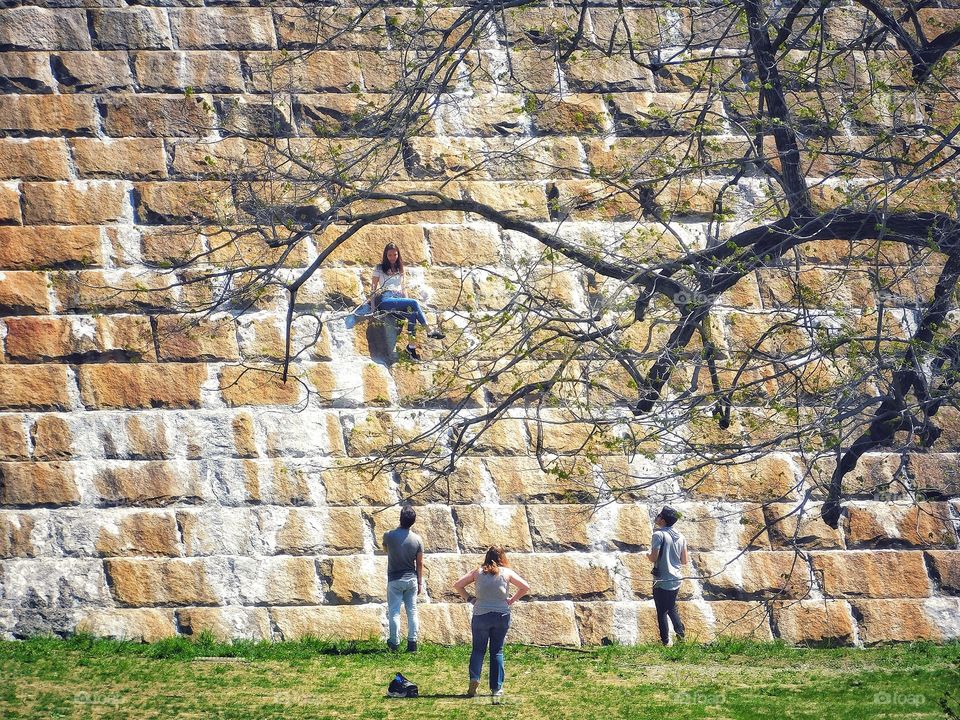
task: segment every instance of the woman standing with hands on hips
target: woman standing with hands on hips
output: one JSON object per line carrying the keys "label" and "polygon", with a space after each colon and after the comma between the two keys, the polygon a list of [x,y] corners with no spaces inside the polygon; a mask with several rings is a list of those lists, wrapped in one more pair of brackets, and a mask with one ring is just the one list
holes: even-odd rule
{"label": "woman standing with hands on hips", "polygon": [[[406,318],[409,341],[406,349],[412,359],[420,360],[415,341],[417,323],[427,326],[427,320],[418,301],[405,295],[404,288],[405,271],[399,247],[391,242],[385,245],[381,263],[375,266],[372,277],[370,307],[375,312],[389,312],[402,314]],[[428,338],[441,339],[446,336],[440,330],[434,330],[428,333]]]}
{"label": "woman standing with hands on hips", "polygon": [[[529,585],[520,575],[510,569],[503,547],[495,546],[488,549],[482,565],[466,574],[454,584],[454,588],[463,599],[470,601],[465,588],[474,582],[476,596],[473,602],[472,631],[472,651],[469,664],[469,685],[467,696],[474,697],[479,685],[484,656],[489,642],[490,664],[489,686],[494,697],[501,696],[504,677],[503,649],[505,637],[510,626],[512,605],[529,591]],[[509,585],[516,586],[516,591],[511,597],[509,593]]]}

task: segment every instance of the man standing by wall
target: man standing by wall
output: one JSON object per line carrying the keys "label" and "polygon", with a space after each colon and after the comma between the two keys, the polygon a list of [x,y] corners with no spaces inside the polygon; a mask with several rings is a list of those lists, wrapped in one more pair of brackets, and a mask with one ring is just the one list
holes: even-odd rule
{"label": "man standing by wall", "polygon": [[653,564],[653,594],[661,642],[667,646],[669,638],[668,618],[672,622],[677,638],[683,641],[685,629],[676,608],[676,600],[683,576],[681,566],[688,562],[687,545],[684,536],[673,528],[679,517],[677,511],[665,505],[655,519],[655,528],[651,542],[651,550],[647,557]]}
{"label": "man standing by wall", "polygon": [[406,504],[400,511],[399,527],[383,534],[383,546],[388,553],[387,588],[389,634],[388,645],[394,652],[399,646],[399,620],[401,602],[405,606],[407,618],[408,637],[407,648],[408,652],[417,652],[418,622],[416,598],[422,590],[423,558],[423,544],[421,538],[410,529],[416,520],[416,513],[412,506]]}

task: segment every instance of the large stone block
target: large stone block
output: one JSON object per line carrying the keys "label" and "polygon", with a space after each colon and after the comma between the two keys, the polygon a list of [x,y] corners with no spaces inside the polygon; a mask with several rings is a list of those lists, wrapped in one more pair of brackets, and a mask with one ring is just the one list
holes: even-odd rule
{"label": "large stone block", "polygon": [[341,51],[317,50],[301,56],[293,56],[288,53],[249,53],[246,57],[247,64],[252,70],[252,89],[256,92],[344,93],[358,91],[363,81],[358,53]]}
{"label": "large stone block", "polygon": [[71,404],[70,395],[68,391],[68,376],[66,366],[56,365],[40,365],[18,366],[0,364],[0,410],[64,410],[69,408]]}
{"label": "large stone block", "polygon": [[[348,264],[359,264],[371,268],[381,261],[385,245],[390,242],[396,243],[405,264],[413,265],[427,262],[426,242],[423,228],[416,226],[371,225],[362,228],[346,240],[331,253],[330,261]],[[315,241],[320,252],[336,239],[347,228],[341,227],[330,227]],[[368,273],[363,279],[365,287],[369,285],[370,278]]]}
{"label": "large stone block", "polygon": [[178,96],[124,94],[107,96],[103,101],[103,124],[106,135],[113,137],[188,137],[205,136],[214,124],[213,107],[208,98],[202,95]]}
{"label": "large stone block", "polygon": [[299,381],[291,376],[284,383],[278,369],[270,368],[257,368],[238,366],[225,366],[220,373],[220,388],[225,402],[232,407],[247,405],[296,405],[301,402],[302,387]]}
{"label": "large stone block", "polygon": [[462,183],[465,194],[471,199],[481,204],[489,205],[497,211],[518,219],[533,221],[545,221],[550,219],[546,199],[545,188],[541,183],[507,182],[500,183],[475,181]]}
{"label": "large stone block", "polygon": [[823,521],[820,515],[820,504],[805,504],[802,513],[796,511],[796,506],[788,503],[773,503],[766,506],[764,510],[772,545],[776,548],[789,547],[800,547],[818,549],[844,549],[844,542],[841,530],[832,528]]}
{"label": "large stone block", "polygon": [[97,129],[97,112],[94,106],[92,97],[73,95],[0,95],[0,130],[15,133],[40,134],[58,136],[62,134],[93,135]]}
{"label": "large stone block", "polygon": [[204,365],[175,363],[145,364],[132,365],[113,364],[92,366],[87,364],[78,369],[79,382],[82,402],[89,408],[96,409],[153,408],[195,408],[200,406],[200,387],[206,379],[206,369]]}
{"label": "large stone block", "polygon": [[197,637],[203,632],[209,632],[220,642],[229,642],[236,639],[243,639],[255,641],[271,640],[269,611],[265,608],[233,607],[220,607],[214,608],[200,607],[198,608],[185,608],[176,610],[177,623],[184,635]]}
{"label": "large stone block", "polygon": [[245,86],[238,54],[223,52],[192,51],[188,52],[144,52],[135,54],[133,61],[138,84],[143,90],[174,93],[184,88],[192,88],[196,92],[244,92]]}
{"label": "large stone block", "polygon": [[95,37],[94,42],[97,47],[103,49],[127,50],[166,49],[172,47],[167,10],[161,7],[131,6],[133,7],[93,9],[90,14]]}
{"label": "large stone block", "polygon": [[0,558],[34,557],[38,549],[34,544],[31,536],[35,525],[35,520],[31,514],[2,511],[0,515]]}
{"label": "large stone block", "polygon": [[447,475],[426,471],[406,471],[400,475],[398,493],[402,500],[416,504],[428,503],[465,504],[476,502],[478,498],[490,497],[489,481],[486,479],[480,459],[468,458],[459,460],[456,468]]}
{"label": "large stone block", "polygon": [[577,647],[581,644],[577,626],[573,602],[530,602],[522,601],[512,606],[511,617],[511,627],[507,636],[507,642],[546,646],[552,645],[571,646]]}
{"label": "large stone block", "polygon": [[176,636],[177,632],[174,622],[174,611],[157,609],[93,609],[85,611],[78,621],[75,630],[79,633],[87,633],[95,636],[135,642],[154,642]]}
{"label": "large stone block", "polygon": [[[471,643],[471,613],[470,606],[465,603],[434,603],[419,603],[418,608],[419,630],[420,639],[427,642],[450,645]],[[401,613],[401,619],[405,621],[405,613]]]}
{"label": "large stone block", "polygon": [[914,454],[910,456],[909,463],[914,479],[914,488],[928,497],[939,498],[954,497],[960,495],[960,453],[942,453],[940,454]]}
{"label": "large stone block", "polygon": [[769,642],[773,638],[770,625],[768,604],[761,602],[755,602],[724,600],[708,602],[699,601],[679,603],[678,608],[687,627],[687,638],[709,643],[719,637],[743,638]]}
{"label": "large stone block", "polygon": [[526,514],[523,506],[466,505],[454,509],[456,522],[460,535],[460,544],[464,551],[483,553],[491,546],[499,545],[508,551],[531,552],[533,547]]}
{"label": "large stone block", "polygon": [[0,460],[24,460],[28,458],[27,438],[26,425],[24,416],[18,415],[0,415]]}
{"label": "large stone block", "polygon": [[322,588],[315,561],[312,557],[240,557],[233,561],[233,570],[236,575],[240,602],[245,605],[315,605],[322,602]]}
{"label": "large stone block", "polygon": [[126,52],[64,52],[53,56],[52,60],[61,93],[100,93],[117,92],[133,89],[134,82]]}
{"label": "large stone block", "polygon": [[28,615],[27,609],[45,609],[91,607],[104,607],[110,605],[110,595],[101,560],[62,558],[20,559],[0,564],[5,602],[24,611],[23,615]]}
{"label": "large stone block", "polygon": [[0,464],[0,505],[9,506],[25,506],[42,505],[51,506],[74,505],[80,503],[80,494],[75,478],[74,468],[70,463],[50,462],[13,463],[5,462]]}
{"label": "large stone block", "polygon": [[577,53],[570,58],[565,66],[565,79],[574,90],[582,92],[601,92],[608,93],[615,92],[648,91],[654,90],[653,74],[647,69],[642,67],[627,55],[609,55],[599,52],[586,51]]}
{"label": "large stone block", "polygon": [[48,93],[53,91],[54,81],[50,66],[48,53],[32,52],[6,52],[0,55],[0,91],[7,93]]}
{"label": "large stone block", "polygon": [[722,599],[745,600],[779,598],[802,598],[808,594],[811,586],[811,573],[809,565],[803,556],[791,552],[781,551],[766,552],[756,551],[745,553],[737,557],[728,553],[698,553],[694,559],[705,594]]}
{"label": "large stone block", "polygon": [[12,50],[89,50],[91,46],[85,12],[79,8],[45,8],[33,6],[23,6],[3,10],[0,16],[0,47]]}
{"label": "large stone block", "polygon": [[590,525],[598,509],[591,505],[532,505],[527,508],[534,547],[537,551],[588,550],[595,540],[590,531]]}
{"label": "large stone block", "polygon": [[390,505],[398,500],[392,485],[389,473],[370,466],[344,464],[324,470],[322,475],[327,504],[336,505],[349,505],[360,504],[381,506]]}
{"label": "large stone block", "polygon": [[461,602],[458,594],[453,588],[454,583],[469,572],[479,568],[483,560],[483,555],[451,554],[431,554],[425,557],[424,566],[424,573],[425,591],[433,601],[454,602]]}
{"label": "large stone block", "polygon": [[123,183],[112,181],[78,181],[74,182],[40,183],[24,183],[23,188],[25,222],[34,225],[95,225],[116,222],[123,218],[127,212],[127,190]]}
{"label": "large stone block", "polygon": [[363,640],[378,639],[384,637],[385,618],[382,606],[338,606],[271,608],[270,615],[274,626],[281,640],[294,640],[307,637],[334,640]]}
{"label": "large stone block", "polygon": [[31,427],[30,432],[34,458],[40,460],[58,460],[69,459],[75,456],[74,450],[73,433],[67,417],[56,415],[41,415]]}
{"label": "large stone block", "polygon": [[941,589],[951,594],[960,595],[960,551],[930,550],[925,553],[931,572],[938,583]]}
{"label": "large stone block", "polygon": [[533,125],[540,133],[547,134],[577,135],[584,134],[599,134],[610,121],[601,95],[580,94],[574,93],[566,95],[561,100],[545,99],[534,114]]}
{"label": "large stone block", "polygon": [[52,278],[60,312],[73,314],[136,313],[153,310],[158,312],[165,312],[176,306],[170,276],[141,270],[118,270],[100,271],[87,270],[74,273],[59,273]]}
{"label": "large stone block", "polygon": [[828,600],[802,600],[794,602],[788,601],[775,603],[773,610],[773,618],[778,631],[779,637],[790,643],[814,645],[848,645],[853,643],[855,635],[853,619],[848,604],[842,601]]}
{"label": "large stone block", "polygon": [[861,599],[851,602],[859,627],[859,639],[866,645],[892,641],[907,642],[922,640],[939,640],[943,638],[938,627],[926,613],[926,601],[913,599]]}
{"label": "large stone block", "polygon": [[570,467],[558,465],[554,466],[557,472],[544,472],[536,458],[528,457],[498,457],[485,459],[485,464],[492,478],[502,502],[588,502],[595,498],[597,490],[592,466],[587,463],[572,463]]}
{"label": "large stone block", "polygon": [[161,506],[171,505],[180,502],[196,502],[205,497],[202,481],[195,464],[183,462],[111,462],[99,467],[92,478],[99,504],[112,505]]}
{"label": "large stone block", "polygon": [[336,6],[323,6],[311,5],[296,7],[275,7],[274,20],[281,48],[313,48],[320,44],[326,47],[353,49],[357,47],[386,48],[388,43],[383,9]]}
{"label": "large stone block", "polygon": [[159,350],[159,359],[164,362],[169,361],[234,361],[239,359],[239,349],[237,339],[236,323],[231,315],[224,315],[199,318],[164,316],[158,317],[156,333]]}
{"label": "large stone block", "polygon": [[681,478],[682,488],[696,498],[712,498],[759,502],[780,501],[795,498],[799,483],[795,477],[791,464],[785,456],[769,455],[756,460],[734,465],[709,466],[701,470],[693,471]]}
{"label": "large stone block", "polygon": [[142,138],[75,138],[70,141],[77,170],[80,177],[90,178],[109,177],[136,179],[159,179],[167,176],[167,168],[162,139]]}
{"label": "large stone block", "polygon": [[[226,183],[193,181],[195,182],[160,182],[138,183],[134,186],[136,214],[142,223],[149,224],[189,223],[204,220],[227,222],[233,219],[232,199]],[[211,262],[221,262],[222,257],[233,250],[229,245],[208,256]],[[219,248],[224,245],[222,237],[216,246],[211,239],[211,245]]]}
{"label": "large stone block", "polygon": [[[417,519],[412,529],[422,538],[425,553],[457,552],[458,548],[456,532],[449,506],[427,505],[416,507]],[[368,510],[368,516],[372,519],[374,541],[377,552],[385,552],[383,545],[383,534],[398,527],[400,510],[399,506]]]}
{"label": "large stone block", "polygon": [[0,271],[0,315],[22,315],[45,314],[49,311],[50,301],[48,292],[46,275],[40,272],[10,271],[4,272]]}
{"label": "large stone block", "polygon": [[212,556],[225,555],[248,556],[273,554],[277,550],[269,535],[277,528],[272,516],[283,514],[278,508],[274,514],[267,509],[256,509],[245,507],[205,507],[177,510],[176,515],[177,523],[182,539],[185,554],[189,556]]}
{"label": "large stone block", "polygon": [[510,567],[523,577],[529,584],[531,598],[544,600],[563,599],[587,600],[592,599],[612,599],[614,588],[610,572],[606,566],[599,564],[590,556],[570,553],[562,554],[542,554],[530,555],[517,553],[509,557]]}
{"label": "large stone block", "polygon": [[903,551],[849,551],[845,552],[812,552],[812,560],[815,573],[820,575],[824,594],[829,597],[850,598],[913,598],[930,596],[931,588],[922,553]]}
{"label": "large stone block", "polygon": [[276,40],[270,8],[226,8],[210,7],[169,10],[170,25],[177,47],[184,49],[267,49],[276,47]]}
{"label": "large stone block", "polygon": [[135,511],[111,516],[109,520],[101,524],[96,542],[96,551],[103,556],[177,556],[181,554],[177,523],[174,514],[170,512]]}
{"label": "large stone block", "polygon": [[366,525],[360,508],[335,508],[301,509],[295,508],[288,511],[283,525],[278,531],[276,537],[276,552],[295,555],[308,554],[319,554],[356,553],[364,550]]}
{"label": "large stone block", "polygon": [[181,559],[149,559],[112,558],[104,560],[104,566],[111,590],[118,603],[129,606],[181,605],[220,605],[228,583],[225,572],[213,561],[193,558]]}
{"label": "large stone block", "polygon": [[0,179],[18,178],[25,180],[61,180],[70,177],[69,159],[65,140],[58,138],[35,138],[27,139],[5,138],[0,140]]}
{"label": "large stone block", "polygon": [[852,548],[927,547],[956,547],[956,534],[949,504],[929,502],[892,504],[894,503],[852,503],[846,507],[845,530],[847,545]]}
{"label": "large stone block", "polygon": [[0,227],[0,268],[31,270],[41,268],[71,268],[102,264],[103,260],[100,228],[94,227],[79,227],[31,226],[27,227]]}
{"label": "large stone block", "polygon": [[354,555],[333,558],[322,562],[324,573],[331,578],[329,590],[330,601],[337,604],[359,604],[386,601],[387,569],[387,560],[385,556]]}

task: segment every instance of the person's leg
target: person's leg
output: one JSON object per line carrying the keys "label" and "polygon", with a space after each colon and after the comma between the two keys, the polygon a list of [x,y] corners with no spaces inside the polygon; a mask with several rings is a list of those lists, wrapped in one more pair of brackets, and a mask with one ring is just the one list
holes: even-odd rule
{"label": "person's leg", "polygon": [[679,591],[679,590],[668,591],[670,594],[667,605],[668,607],[667,614],[671,621],[677,638],[682,640],[685,636],[685,627],[681,619],[676,606],[676,599]]}
{"label": "person's leg", "polygon": [[405,607],[407,619],[407,635],[408,643],[411,642],[415,643],[418,638],[418,614],[416,601],[417,595],[417,584],[416,577],[405,581],[406,585],[403,590],[403,602]]}
{"label": "person's leg", "polygon": [[489,618],[490,613],[472,617],[471,627],[472,633],[472,650],[469,665],[469,677],[471,684],[479,682],[484,658],[491,633]]}
{"label": "person's leg", "polygon": [[669,630],[667,622],[668,600],[668,596],[670,592],[661,588],[653,587],[653,597],[655,605],[659,632],[660,638],[663,645],[667,645],[669,640]]}
{"label": "person's leg", "polygon": [[389,634],[388,644],[392,649],[396,649],[399,643],[399,626],[400,608],[402,600],[402,590],[401,581],[388,581],[387,586],[387,607]]}
{"label": "person's leg", "polygon": [[383,298],[380,302],[379,309],[384,312],[394,312],[402,315],[406,321],[407,325],[407,331],[410,336],[415,336],[416,323],[419,321],[426,325],[426,319],[417,301],[409,298],[392,296],[388,296]]}
{"label": "person's leg", "polygon": [[509,628],[511,617],[509,613],[504,614],[492,613],[495,620],[491,627],[490,638],[490,675],[489,684],[492,692],[496,692],[501,689],[504,679],[504,662],[503,649],[506,635]]}

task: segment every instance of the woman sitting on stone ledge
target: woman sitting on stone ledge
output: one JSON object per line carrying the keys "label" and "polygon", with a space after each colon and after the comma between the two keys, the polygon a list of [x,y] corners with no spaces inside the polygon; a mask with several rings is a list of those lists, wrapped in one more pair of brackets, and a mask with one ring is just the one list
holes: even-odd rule
{"label": "woman sitting on stone ledge", "polygon": [[[371,312],[382,312],[399,314],[406,319],[409,341],[406,350],[410,357],[415,360],[421,359],[416,346],[416,324],[427,325],[427,321],[419,302],[415,299],[406,296],[404,289],[405,272],[401,254],[398,246],[392,242],[385,245],[381,262],[373,270],[370,296],[367,303]],[[428,338],[441,339],[446,336],[439,329],[428,332]]]}

